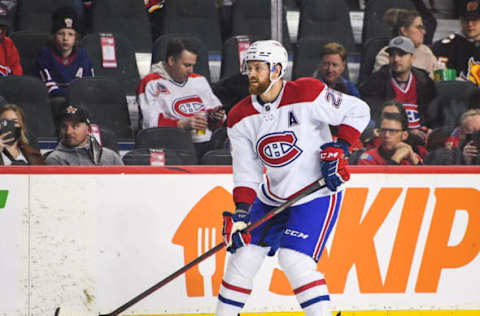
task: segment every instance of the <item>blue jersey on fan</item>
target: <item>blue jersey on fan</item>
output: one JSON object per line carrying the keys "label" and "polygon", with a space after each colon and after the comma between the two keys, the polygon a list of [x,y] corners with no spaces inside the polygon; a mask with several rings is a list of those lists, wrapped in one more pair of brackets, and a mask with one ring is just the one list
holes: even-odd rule
{"label": "blue jersey on fan", "polygon": [[94,77],[94,72],[92,63],[85,49],[75,47],[72,52],[68,57],[64,58],[53,48],[49,46],[42,47],[37,58],[37,70],[40,77],[46,85],[50,96],[66,96],[66,90],[71,81],[77,78],[88,77]]}

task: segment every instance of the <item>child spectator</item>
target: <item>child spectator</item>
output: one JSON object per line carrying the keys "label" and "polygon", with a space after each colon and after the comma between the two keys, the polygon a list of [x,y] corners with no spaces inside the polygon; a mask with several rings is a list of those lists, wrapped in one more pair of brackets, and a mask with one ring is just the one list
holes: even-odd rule
{"label": "child spectator", "polygon": [[56,114],[66,106],[66,99],[67,89],[71,81],[77,78],[94,76],[92,63],[85,49],[78,47],[77,42],[80,36],[80,31],[79,20],[74,9],[70,7],[63,7],[56,10],[52,16],[52,37],[46,46],[42,47],[37,58],[37,67],[38,73],[41,78],[46,84],[52,105]]}

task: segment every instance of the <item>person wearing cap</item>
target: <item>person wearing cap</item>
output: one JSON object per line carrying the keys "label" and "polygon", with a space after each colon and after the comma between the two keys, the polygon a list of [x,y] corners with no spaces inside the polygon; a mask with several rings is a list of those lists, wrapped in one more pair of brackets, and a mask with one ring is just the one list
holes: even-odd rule
{"label": "person wearing cap", "polygon": [[359,88],[361,96],[371,107],[372,118],[375,122],[379,120],[382,105],[386,100],[395,99],[402,103],[407,113],[409,129],[411,133],[417,134],[424,142],[426,135],[422,130],[425,126],[429,126],[430,119],[428,115],[427,107],[430,102],[436,95],[436,89],[433,81],[425,70],[420,69],[413,66],[415,49],[413,42],[408,38],[403,36],[399,36],[390,40],[387,52],[389,55],[389,63],[374,73],[366,80],[361,84]]}
{"label": "person wearing cap", "polygon": [[86,110],[82,108],[70,105],[61,112],[59,120],[59,127],[60,141],[55,150],[49,153],[45,161],[49,165],[80,165],[84,166],[95,165],[123,165],[121,158],[116,152],[108,148],[101,146],[95,138],[91,134],[90,122],[88,114]]}
{"label": "person wearing cap", "polygon": [[475,74],[478,70],[477,63],[480,63],[480,0],[464,1],[460,12],[461,32],[452,34],[449,36],[435,42],[432,47],[433,52],[442,63],[449,69],[455,69],[457,77],[462,79],[471,81],[478,85],[480,84],[480,78]]}
{"label": "person wearing cap", "polygon": [[17,75],[23,75],[23,70],[20,61],[19,53],[12,39],[7,36],[7,32],[10,27],[9,11],[6,5],[0,2],[0,76]]}
{"label": "person wearing cap", "polygon": [[72,7],[63,7],[56,10],[52,16],[52,27],[51,31],[52,37],[46,45],[40,49],[37,59],[37,73],[45,84],[48,90],[49,95],[56,114],[58,113],[57,108],[61,109],[66,106],[66,101],[67,89],[71,81],[77,78],[94,76],[94,72],[92,63],[85,49],[78,47],[77,42],[80,37],[80,28],[78,16]]}

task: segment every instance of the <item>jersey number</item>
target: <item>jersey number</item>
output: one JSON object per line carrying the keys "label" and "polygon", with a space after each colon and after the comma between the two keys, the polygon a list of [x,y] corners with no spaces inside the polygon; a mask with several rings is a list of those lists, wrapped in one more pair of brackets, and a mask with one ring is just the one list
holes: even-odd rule
{"label": "jersey number", "polygon": [[340,93],[340,92],[330,88],[327,88],[326,94],[325,97],[326,101],[331,104],[335,107],[338,108],[341,106],[342,100],[342,93]]}

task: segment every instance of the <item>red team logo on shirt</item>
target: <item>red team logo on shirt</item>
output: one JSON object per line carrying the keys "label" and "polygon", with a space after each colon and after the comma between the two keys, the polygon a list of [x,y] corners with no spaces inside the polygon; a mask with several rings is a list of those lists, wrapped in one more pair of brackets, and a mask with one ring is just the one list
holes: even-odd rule
{"label": "red team logo on shirt", "polygon": [[296,135],[291,131],[286,131],[284,132],[267,134],[258,140],[256,148],[258,153],[266,165],[273,167],[280,167],[290,163],[297,158],[303,151],[296,145],[297,139]]}
{"label": "red team logo on shirt", "polygon": [[198,96],[190,96],[188,97],[181,98],[173,100],[173,112],[181,116],[188,117],[193,116],[195,112],[196,113],[202,111],[205,107],[205,106],[202,99]]}

